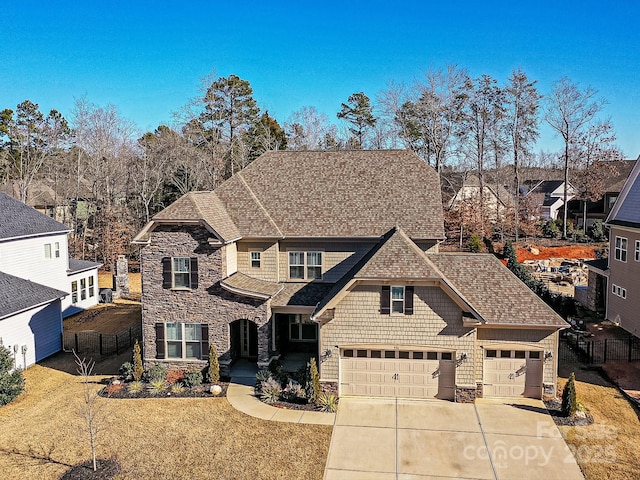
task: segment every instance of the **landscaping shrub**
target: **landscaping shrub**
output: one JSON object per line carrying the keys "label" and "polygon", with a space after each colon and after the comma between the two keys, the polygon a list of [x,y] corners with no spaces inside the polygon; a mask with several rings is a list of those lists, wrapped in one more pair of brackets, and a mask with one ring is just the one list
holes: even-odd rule
{"label": "landscaping shrub", "polygon": [[155,380],[150,382],[147,388],[148,391],[153,395],[158,395],[163,392],[166,386],[164,380]]}
{"label": "landscaping shrub", "polygon": [[150,369],[145,372],[145,380],[150,383],[160,381],[165,382],[167,378],[167,371],[166,367],[161,364],[154,364]]}
{"label": "landscaping shrub", "polygon": [[207,371],[207,381],[210,383],[218,383],[220,380],[220,370],[217,352],[214,345],[211,342],[209,349],[209,359]]}
{"label": "landscaping shrub", "polygon": [[474,233],[475,234],[471,234],[467,242],[467,247],[470,251],[474,253],[478,253],[482,251],[484,246],[483,242],[480,236]]}
{"label": "landscaping shrub", "polygon": [[174,393],[183,393],[185,390],[185,388],[183,384],[181,383],[176,383],[172,385],[171,386],[171,392]]}
{"label": "landscaping shrub", "polygon": [[187,388],[191,388],[196,387],[202,384],[203,380],[203,376],[201,370],[191,370],[186,372],[184,376],[184,383]]}
{"label": "landscaping shrub", "polygon": [[24,389],[24,377],[22,372],[20,369],[14,368],[14,363],[9,349],[3,346],[0,346],[0,406],[7,404],[17,397]]}
{"label": "landscaping shrub", "polygon": [[321,394],[319,398],[317,403],[320,407],[323,412],[328,412],[332,413],[336,412],[337,408],[338,400],[336,395],[330,394]]}
{"label": "landscaping shrub", "polygon": [[552,238],[556,238],[560,235],[562,222],[561,220],[549,220],[543,225],[541,229],[542,233],[545,237]]}
{"label": "landscaping shrub", "polygon": [[595,220],[591,226],[586,230],[590,238],[597,242],[607,241],[607,237],[603,223],[601,220]]}
{"label": "landscaping shrub", "polygon": [[134,394],[140,393],[143,389],[143,385],[141,381],[134,381],[128,384],[128,389],[129,393]]}
{"label": "landscaping shrub", "polygon": [[125,381],[131,381],[133,378],[133,373],[134,371],[133,366],[131,362],[126,362],[121,365],[121,366],[119,370],[119,377]]}
{"label": "landscaping shrub", "polygon": [[272,374],[271,373],[268,369],[262,368],[257,372],[256,377],[255,390],[256,394],[260,394],[262,387],[262,383],[272,378]]}
{"label": "landscaping shrub", "polygon": [[133,348],[133,379],[136,381],[140,381],[144,373],[144,366],[143,368],[141,349],[137,339]]}
{"label": "landscaping shrub", "polygon": [[290,402],[297,402],[305,399],[305,391],[299,383],[290,380],[287,385],[282,392],[282,397],[285,401]]}
{"label": "landscaping shrub", "polygon": [[310,403],[317,403],[320,397],[322,392],[320,382],[320,378],[317,367],[316,361],[313,356],[310,361],[309,368],[310,375],[309,373],[310,380],[307,386],[307,397]]}
{"label": "landscaping shrub", "polygon": [[166,382],[171,385],[178,383],[182,381],[184,377],[185,371],[181,369],[172,369],[167,372],[166,377]]}
{"label": "landscaping shrub", "polygon": [[572,372],[563,390],[562,397],[562,401],[561,410],[564,415],[568,417],[573,416],[578,409],[578,405],[575,384],[575,376],[573,372]]}
{"label": "landscaping shrub", "polygon": [[279,400],[282,393],[282,388],[278,381],[271,377],[266,381],[262,382],[261,387],[261,398],[267,403],[271,404],[275,403]]}

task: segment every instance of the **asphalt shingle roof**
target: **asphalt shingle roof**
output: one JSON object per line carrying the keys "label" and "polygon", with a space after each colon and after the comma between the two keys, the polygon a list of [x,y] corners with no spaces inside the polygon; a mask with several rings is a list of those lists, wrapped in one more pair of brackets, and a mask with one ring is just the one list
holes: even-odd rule
{"label": "asphalt shingle roof", "polygon": [[68,293],[1,272],[0,273],[0,319],[4,318],[27,309],[67,296]]}
{"label": "asphalt shingle roof", "polygon": [[274,295],[282,289],[282,285],[278,283],[266,281],[254,278],[240,272],[236,272],[221,281],[221,286],[232,291],[246,292],[248,294],[256,294],[262,297],[269,297]]}
{"label": "asphalt shingle roof", "polygon": [[14,238],[24,237],[52,233],[65,233],[71,231],[68,227],[61,223],[45,215],[4,193],[0,192],[0,240],[6,240]]}
{"label": "asphalt shingle roof", "polygon": [[94,268],[98,268],[104,264],[94,262],[76,259],[70,258],[69,261],[69,268],[68,273],[71,274],[80,272]]}
{"label": "asphalt shingle roof", "polygon": [[225,182],[212,193],[188,194],[155,216],[154,220],[176,220],[205,219],[227,241],[242,237],[246,238],[267,237],[378,237],[397,224],[412,238],[444,238],[440,187],[437,173],[412,152],[397,150],[365,151],[355,150],[334,152],[319,151],[305,152],[269,151]]}
{"label": "asphalt shingle roof", "polygon": [[640,228],[640,162],[630,173],[622,189],[619,197],[607,221],[609,224]]}

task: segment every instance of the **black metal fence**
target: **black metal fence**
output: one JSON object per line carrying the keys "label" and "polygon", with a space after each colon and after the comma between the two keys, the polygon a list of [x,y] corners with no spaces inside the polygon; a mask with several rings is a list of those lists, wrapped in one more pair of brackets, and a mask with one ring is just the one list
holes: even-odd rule
{"label": "black metal fence", "polygon": [[602,364],[612,361],[622,361],[631,362],[640,360],[640,338],[629,336],[631,337],[624,339],[611,339],[591,340],[583,338],[580,334],[567,334],[563,340],[570,349],[561,349],[559,362],[571,363],[577,360],[583,363],[595,365]]}
{"label": "black metal fence", "polygon": [[117,334],[108,334],[93,332],[81,332],[75,333],[67,332],[63,332],[62,337],[63,351],[68,352],[74,350],[79,354],[96,354],[103,355],[118,354],[122,351],[132,346],[136,340],[141,340],[142,336],[142,330],[141,325],[137,325]]}

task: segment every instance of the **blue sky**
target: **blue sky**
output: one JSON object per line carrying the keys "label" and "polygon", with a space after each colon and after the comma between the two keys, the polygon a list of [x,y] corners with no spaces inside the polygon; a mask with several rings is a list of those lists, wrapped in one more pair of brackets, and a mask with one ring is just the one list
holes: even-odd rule
{"label": "blue sky", "polygon": [[[0,6],[0,28],[3,40],[0,52],[0,108],[13,108],[26,98],[38,103],[43,111],[54,108],[69,116],[75,99],[85,95],[88,101],[102,106],[113,103],[144,132],[172,120],[171,114],[197,95],[201,78],[213,71],[219,76],[238,75],[251,83],[258,105],[282,122],[302,106],[314,106],[333,121],[340,106],[352,92],[363,91],[372,98],[390,81],[411,83],[430,68],[441,68],[451,63],[466,68],[473,77],[487,72],[503,83],[514,68],[521,67],[545,94],[562,75],[583,86],[593,86],[608,103],[602,115],[611,118],[618,135],[618,143],[629,159],[640,155],[640,37],[636,33],[640,2],[632,1],[444,1],[298,1],[294,2],[214,1],[54,1],[4,0]],[[538,148],[557,149],[562,143],[545,127]]]}

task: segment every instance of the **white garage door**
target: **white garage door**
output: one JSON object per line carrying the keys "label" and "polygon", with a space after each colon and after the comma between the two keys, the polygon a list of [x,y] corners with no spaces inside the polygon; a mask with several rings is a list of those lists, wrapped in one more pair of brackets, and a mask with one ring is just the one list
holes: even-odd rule
{"label": "white garage door", "polygon": [[407,349],[392,350],[376,349],[342,349],[341,353],[340,374],[340,395],[369,396],[454,399],[455,391],[455,364],[452,352],[419,351]]}
{"label": "white garage door", "polygon": [[483,393],[483,397],[522,397],[541,398],[542,390],[542,369],[543,363],[542,352],[538,351],[512,350],[499,350],[485,349]]}

